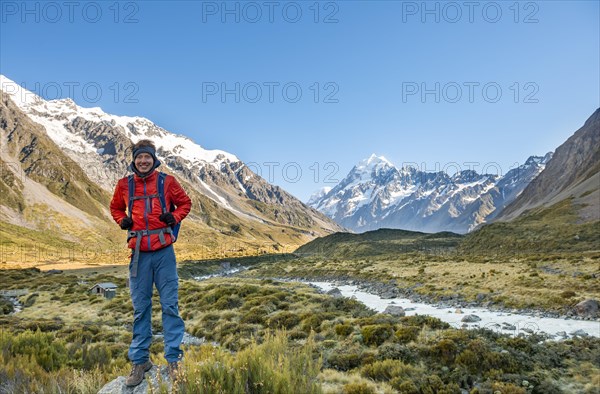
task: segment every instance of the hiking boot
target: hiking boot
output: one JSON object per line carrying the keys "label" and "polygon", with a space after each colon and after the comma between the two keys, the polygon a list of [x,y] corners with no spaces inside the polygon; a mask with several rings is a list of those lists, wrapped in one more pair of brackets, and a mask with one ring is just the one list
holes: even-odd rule
{"label": "hiking boot", "polygon": [[125,382],[126,386],[131,387],[139,385],[144,379],[144,374],[152,368],[153,364],[149,361],[142,364],[134,364],[132,370],[130,374],[127,378]]}
{"label": "hiking boot", "polygon": [[173,383],[177,382],[181,376],[181,372],[178,361],[174,361],[176,362],[172,362],[168,363],[168,373],[170,378]]}

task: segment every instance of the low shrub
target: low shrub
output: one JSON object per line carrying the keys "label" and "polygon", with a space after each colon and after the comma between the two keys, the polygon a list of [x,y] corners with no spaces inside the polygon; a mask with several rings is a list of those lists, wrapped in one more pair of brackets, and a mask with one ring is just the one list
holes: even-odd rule
{"label": "low shrub", "polygon": [[418,338],[421,328],[417,326],[397,326],[395,333],[395,337],[398,342],[404,344],[414,341]]}
{"label": "low shrub", "polygon": [[286,311],[281,312],[277,313],[270,317],[268,321],[268,327],[275,329],[279,328],[290,329],[297,325],[300,321],[300,317],[292,312]]}
{"label": "low shrub", "polygon": [[347,337],[349,335],[353,332],[353,328],[351,325],[347,324],[339,324],[334,327],[335,333],[339,336],[343,337]]}
{"label": "low shrub", "polygon": [[401,318],[401,322],[405,325],[412,326],[416,326],[420,327],[427,326],[431,329],[447,329],[451,327],[449,324],[437,318],[431,316],[423,315],[415,315],[411,316],[406,316]]}
{"label": "low shrub", "polygon": [[344,385],[342,389],[342,393],[345,394],[376,394],[376,390],[375,389],[364,382],[359,382],[361,383],[349,383]]}
{"label": "low shrub", "polygon": [[369,346],[378,346],[383,343],[393,335],[393,330],[391,325],[387,324],[383,324],[379,325],[372,325],[366,326],[361,329],[361,335],[362,333],[364,343]]}

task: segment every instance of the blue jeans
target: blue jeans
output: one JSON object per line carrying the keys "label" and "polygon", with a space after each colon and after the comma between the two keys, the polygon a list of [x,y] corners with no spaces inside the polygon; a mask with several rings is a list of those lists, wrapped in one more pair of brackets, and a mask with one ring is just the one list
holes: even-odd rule
{"label": "blue jeans", "polygon": [[[134,311],[133,336],[128,355],[129,359],[135,364],[142,364],[149,360],[149,349],[152,339],[152,331],[151,322],[153,285],[155,284],[159,293],[162,310],[162,318],[164,338],[164,355],[168,363],[180,360],[183,355],[180,345],[184,334],[184,323],[178,312],[178,276],[176,268],[176,261],[173,246],[171,245],[165,248],[152,252],[140,253],[138,265],[137,277],[130,277],[130,290]],[[129,267],[131,271],[131,262]]]}

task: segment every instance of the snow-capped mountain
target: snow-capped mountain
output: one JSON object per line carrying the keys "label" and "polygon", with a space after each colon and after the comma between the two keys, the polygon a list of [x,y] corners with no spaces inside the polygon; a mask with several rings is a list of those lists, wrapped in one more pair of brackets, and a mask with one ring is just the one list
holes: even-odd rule
{"label": "snow-capped mountain", "polygon": [[[98,108],[83,108],[70,99],[45,100],[0,74],[0,128],[3,150],[2,165],[14,174],[4,173],[0,182],[0,191],[7,189],[14,204],[0,204],[0,210],[10,223],[20,225],[26,223],[29,227],[40,228],[27,219],[36,215],[28,211],[41,204],[51,210],[60,205],[62,212],[71,212],[70,219],[77,214],[79,222],[85,222],[83,214],[63,205],[64,201],[112,225],[106,206],[117,180],[128,174],[127,167],[131,160],[131,144],[141,139],[151,139],[157,147],[157,154],[162,162],[161,170],[175,175],[184,185],[195,203],[188,223],[197,223],[198,233],[231,235],[240,238],[244,244],[298,245],[316,236],[343,229],[321,213],[307,206],[279,187],[270,184],[253,172],[233,154],[220,150],[206,150],[187,137],[169,132],[145,118],[111,115]],[[39,188],[44,186],[51,192],[45,200],[39,197],[46,192]],[[22,177],[24,182],[17,184]]]}
{"label": "snow-capped mountain", "polygon": [[327,215],[343,226],[358,232],[373,230],[380,228],[394,228],[426,232],[449,231],[465,233],[492,219],[524,189],[543,169],[548,160],[553,156],[551,152],[542,157],[531,156],[523,165],[509,171],[505,175],[479,174],[472,170],[463,170],[451,176],[444,172],[425,172],[411,166],[397,167],[383,157],[374,154],[358,163],[340,183],[328,191],[313,195],[307,204]]}
{"label": "snow-capped mountain", "polygon": [[106,113],[100,107],[86,108],[78,106],[70,98],[46,101],[32,92],[28,91],[4,76],[0,74],[0,87],[29,118],[44,127],[49,137],[66,153],[75,160],[82,163],[90,178],[108,190],[111,190],[115,183],[124,174],[108,166],[100,167],[96,164],[102,163],[106,164],[106,160],[120,151],[127,150],[128,146],[117,146],[115,139],[134,142],[146,138],[152,139],[161,153],[161,157],[169,160],[177,156],[188,168],[209,165],[218,170],[224,165],[241,162],[235,155],[221,150],[206,150],[185,136],[173,134],[156,125],[146,118],[111,115]]}

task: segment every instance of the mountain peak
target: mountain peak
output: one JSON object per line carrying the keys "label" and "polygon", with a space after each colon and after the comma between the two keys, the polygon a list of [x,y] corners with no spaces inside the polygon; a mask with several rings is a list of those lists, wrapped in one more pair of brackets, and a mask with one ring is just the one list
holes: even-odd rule
{"label": "mountain peak", "polygon": [[528,166],[531,165],[545,165],[552,157],[553,152],[548,152],[546,155],[542,156],[530,156],[526,161],[524,165]]}
{"label": "mountain peak", "polygon": [[369,171],[377,167],[394,167],[394,165],[383,156],[378,156],[373,153],[366,159],[361,160],[356,166],[357,170],[364,171]]}

